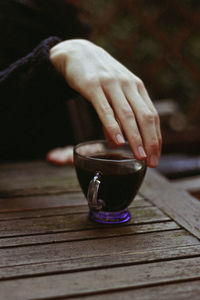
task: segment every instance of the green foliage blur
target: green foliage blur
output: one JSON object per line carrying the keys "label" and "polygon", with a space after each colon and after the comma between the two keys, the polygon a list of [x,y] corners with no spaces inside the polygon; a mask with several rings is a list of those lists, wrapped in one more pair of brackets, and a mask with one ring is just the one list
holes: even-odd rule
{"label": "green foliage blur", "polygon": [[186,112],[193,102],[197,102],[199,98],[200,72],[200,37],[199,33],[200,21],[200,0],[179,0],[175,1],[141,0],[103,0],[99,1],[91,0],[86,0],[82,2],[83,18],[91,27],[91,38],[94,42],[103,47],[143,80],[150,94],[153,99],[164,99],[168,98],[173,99],[179,103],[181,110]]}

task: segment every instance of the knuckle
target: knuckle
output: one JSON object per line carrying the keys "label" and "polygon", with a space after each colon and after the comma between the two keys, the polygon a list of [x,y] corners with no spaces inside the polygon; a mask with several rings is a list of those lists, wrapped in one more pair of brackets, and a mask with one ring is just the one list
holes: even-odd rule
{"label": "knuckle", "polygon": [[120,77],[120,81],[121,83],[124,87],[128,87],[132,85],[133,83],[133,81],[131,77],[125,76],[124,75]]}
{"label": "knuckle", "polygon": [[141,79],[137,79],[136,81],[136,85],[139,92],[144,89],[145,89],[145,86],[142,80]]}
{"label": "knuckle", "polygon": [[159,143],[161,146],[162,142],[162,138],[161,134],[158,138]]}
{"label": "knuckle", "polygon": [[87,76],[83,81],[84,87],[89,90],[90,90],[97,87],[99,85],[99,81],[97,77],[91,76]]}
{"label": "knuckle", "polygon": [[108,124],[106,127],[107,133],[108,131],[111,135],[115,135],[115,133],[119,131],[119,126],[116,124]]}
{"label": "knuckle", "polygon": [[149,123],[154,123],[155,119],[154,113],[153,113],[149,111],[150,112],[146,112],[143,114],[143,118],[144,122]]}
{"label": "knuckle", "polygon": [[158,124],[160,120],[158,112],[157,112],[155,109],[152,113],[155,121],[156,123],[157,124]]}
{"label": "knuckle", "polygon": [[103,85],[107,86],[111,85],[116,82],[116,76],[112,75],[114,74],[105,73],[107,74],[102,74],[100,77],[100,81]]}
{"label": "knuckle", "polygon": [[121,109],[121,112],[124,118],[128,120],[132,119],[133,117],[134,116],[132,111],[131,108],[129,108],[125,106],[124,105]]}
{"label": "knuckle", "polygon": [[160,127],[160,118],[157,112],[155,115],[155,122],[158,127]]}
{"label": "knuckle", "polygon": [[133,143],[133,144],[138,146],[142,144],[142,140],[139,134],[135,133],[133,133],[130,138],[131,143]]}
{"label": "knuckle", "polygon": [[101,103],[100,107],[100,111],[102,115],[106,115],[111,114],[109,115],[113,114],[113,113],[110,107],[107,103]]}
{"label": "knuckle", "polygon": [[159,147],[159,145],[158,140],[152,139],[152,141],[150,143],[149,148],[151,151],[152,152],[157,152],[157,150]]}

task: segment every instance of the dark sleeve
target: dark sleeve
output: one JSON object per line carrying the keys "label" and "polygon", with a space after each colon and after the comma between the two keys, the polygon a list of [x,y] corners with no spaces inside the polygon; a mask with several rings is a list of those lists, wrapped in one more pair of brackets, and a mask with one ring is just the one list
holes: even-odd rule
{"label": "dark sleeve", "polygon": [[73,139],[68,121],[65,100],[73,97],[77,94],[67,84],[62,76],[60,76],[49,59],[49,49],[61,40],[56,37],[51,37],[41,42],[33,51],[26,56],[18,60],[0,73],[0,132],[1,142],[0,153],[1,159],[40,157],[44,155],[50,148],[72,143]]}

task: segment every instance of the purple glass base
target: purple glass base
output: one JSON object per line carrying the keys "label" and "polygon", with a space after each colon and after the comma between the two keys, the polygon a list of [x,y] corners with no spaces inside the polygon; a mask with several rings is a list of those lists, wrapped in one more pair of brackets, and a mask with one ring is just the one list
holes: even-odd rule
{"label": "purple glass base", "polygon": [[91,219],[91,220],[99,223],[110,224],[118,224],[126,222],[128,222],[131,218],[130,212],[127,210],[125,210],[117,212],[105,212],[101,211],[97,212],[97,211],[90,210],[89,215],[89,219]]}

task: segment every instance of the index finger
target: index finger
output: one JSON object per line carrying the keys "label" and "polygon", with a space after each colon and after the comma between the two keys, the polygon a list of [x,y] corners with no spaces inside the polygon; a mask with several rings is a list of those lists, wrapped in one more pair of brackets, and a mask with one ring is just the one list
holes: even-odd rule
{"label": "index finger", "polygon": [[137,85],[138,92],[144,100],[147,105],[151,111],[155,114],[155,123],[157,135],[158,136],[159,148],[160,153],[161,153],[162,143],[162,137],[160,125],[160,119],[158,114],[156,110],[154,105],[153,104],[147,91],[144,85],[140,80]]}
{"label": "index finger", "polygon": [[94,107],[104,127],[107,134],[108,134],[115,144],[119,146],[124,144],[125,142],[121,129],[118,123],[115,118],[113,110],[108,101],[101,87],[97,87],[94,93],[90,94],[90,101]]}

